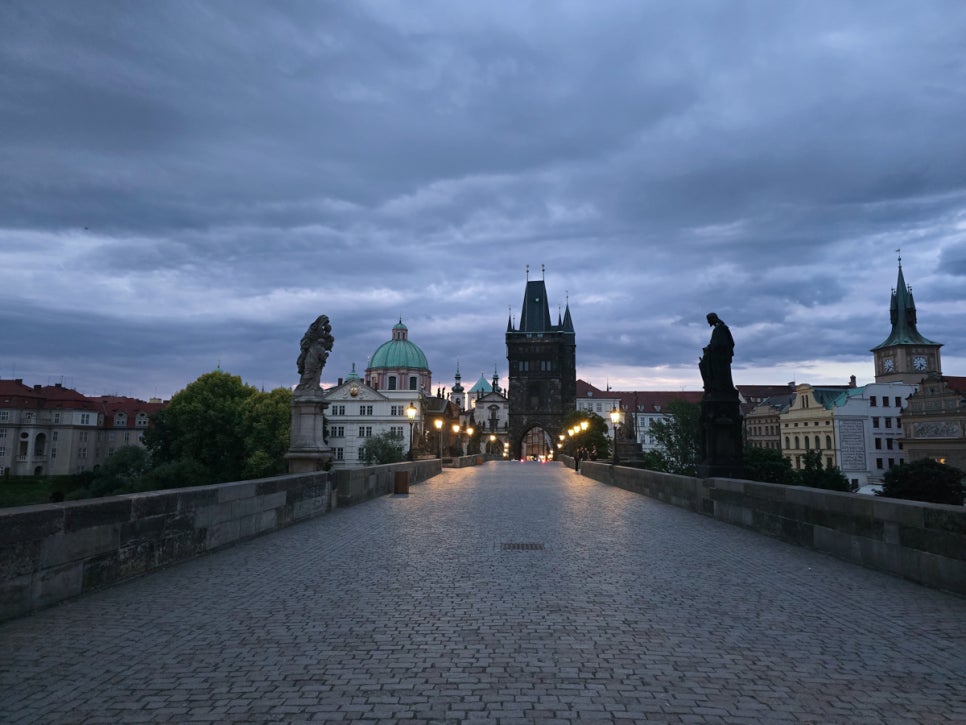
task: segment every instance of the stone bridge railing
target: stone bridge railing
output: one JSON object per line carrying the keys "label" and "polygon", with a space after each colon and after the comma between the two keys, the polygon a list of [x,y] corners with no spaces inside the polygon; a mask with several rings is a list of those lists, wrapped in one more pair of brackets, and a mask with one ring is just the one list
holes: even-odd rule
{"label": "stone bridge railing", "polygon": [[[925,503],[802,487],[721,478],[701,479],[582,460],[579,471],[587,477],[778,538],[791,543],[826,553],[863,566],[897,575],[921,584],[966,595],[966,507]],[[564,464],[573,466],[572,459],[563,458]]]}
{"label": "stone bridge railing", "polygon": [[288,476],[0,510],[0,622],[92,590],[329,512],[337,506],[349,506],[393,491],[395,473],[407,471],[410,484],[423,481],[441,472],[441,461],[431,460]]}

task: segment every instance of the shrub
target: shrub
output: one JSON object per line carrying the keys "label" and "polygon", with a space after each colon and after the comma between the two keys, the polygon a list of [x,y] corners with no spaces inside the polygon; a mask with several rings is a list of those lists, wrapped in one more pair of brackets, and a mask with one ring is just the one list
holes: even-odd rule
{"label": "shrub", "polygon": [[884,476],[882,493],[876,495],[909,500],[957,505],[964,505],[963,480],[964,474],[961,470],[930,459],[920,459],[894,466]]}

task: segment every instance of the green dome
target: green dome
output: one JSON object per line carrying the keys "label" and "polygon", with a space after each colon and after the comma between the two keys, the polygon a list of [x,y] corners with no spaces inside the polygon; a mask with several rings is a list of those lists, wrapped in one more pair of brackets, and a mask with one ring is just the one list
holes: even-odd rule
{"label": "green dome", "polygon": [[419,347],[408,340],[408,329],[401,321],[393,327],[392,335],[393,339],[382,344],[371,357],[369,369],[375,369],[379,368],[390,369],[404,368],[429,370],[428,363],[425,355]]}

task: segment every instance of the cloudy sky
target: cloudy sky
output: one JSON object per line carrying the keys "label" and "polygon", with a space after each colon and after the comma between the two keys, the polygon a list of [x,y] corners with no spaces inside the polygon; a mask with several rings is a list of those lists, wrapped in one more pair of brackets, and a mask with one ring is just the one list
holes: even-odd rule
{"label": "cloudy sky", "polygon": [[295,383],[299,339],[317,314],[330,315],[336,342],[323,376],[327,384],[365,362],[401,317],[428,358],[436,385],[451,386],[458,360],[465,381],[507,370],[504,337],[509,314],[518,320],[526,278],[545,278],[553,314],[569,301],[577,333],[578,377],[620,389],[701,389],[696,363],[709,332],[704,315],[714,309],[736,337],[735,381],[741,383],[872,381],[872,348],[889,335],[888,301],[897,276],[897,248],[917,303],[920,333],[942,344],[945,373],[966,376],[966,4],[961,1],[544,2],[261,2],[109,2],[41,1],[0,3],[0,376],[39,385],[60,381],[85,393],[168,397],[217,366],[265,389]]}

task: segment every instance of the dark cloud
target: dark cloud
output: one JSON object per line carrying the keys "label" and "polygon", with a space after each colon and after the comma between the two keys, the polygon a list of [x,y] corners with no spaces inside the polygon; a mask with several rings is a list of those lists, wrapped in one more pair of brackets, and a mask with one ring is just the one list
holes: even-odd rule
{"label": "dark cloud", "polygon": [[732,325],[739,343],[736,365],[762,383],[795,370],[838,381],[849,366],[870,377],[870,348],[888,335],[888,300],[901,247],[908,282],[914,285],[924,334],[943,342],[945,367],[966,365],[961,279],[966,272],[966,150],[959,127],[966,112],[966,11],[957,3],[695,3],[506,5],[495,11],[485,3],[265,3],[241,1],[222,4],[23,3],[0,6],[0,298],[6,342],[0,375],[70,376],[93,392],[114,388],[167,396],[218,363],[257,385],[291,384],[298,338],[316,314],[330,314],[337,340],[325,377],[360,369],[401,317],[430,360],[436,382],[449,386],[459,359],[465,381],[505,366],[502,337],[509,314],[518,315],[528,263],[533,277],[544,263],[553,312],[569,302],[577,329],[579,373],[641,387],[698,385],[694,362],[707,335],[704,314],[714,309]]}

